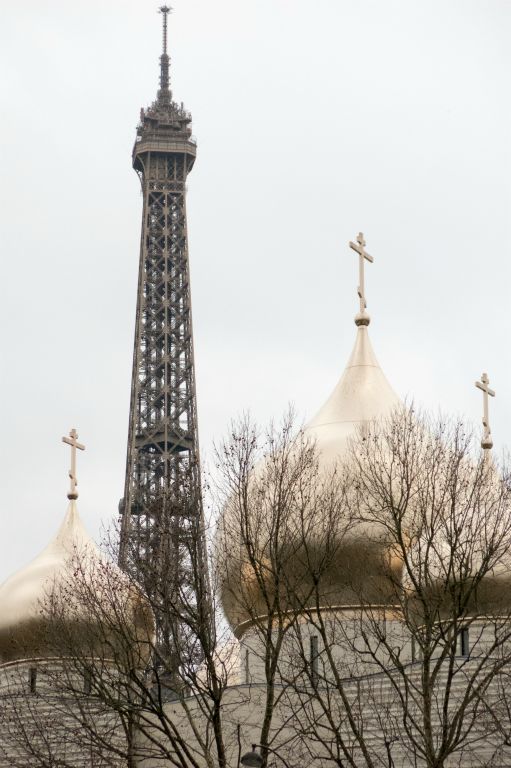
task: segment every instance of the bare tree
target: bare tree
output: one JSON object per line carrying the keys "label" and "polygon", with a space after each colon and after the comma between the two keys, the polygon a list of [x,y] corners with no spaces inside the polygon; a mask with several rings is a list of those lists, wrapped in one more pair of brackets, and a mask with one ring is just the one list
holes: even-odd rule
{"label": "bare tree", "polygon": [[[344,485],[342,477],[334,470],[326,475],[322,472],[315,443],[294,427],[293,412],[289,411],[278,428],[272,423],[267,431],[261,433],[246,417],[232,426],[229,438],[217,451],[218,486],[220,491],[221,522],[217,533],[215,560],[223,607],[238,635],[243,635],[244,672],[246,684],[258,683],[262,691],[260,709],[261,726],[259,741],[264,766],[277,745],[297,757],[300,744],[289,736],[285,706],[286,690],[282,683],[281,669],[288,645],[287,640],[300,620],[299,608],[313,596],[316,573],[329,578],[335,566],[335,550],[348,533],[350,526],[345,514]],[[315,542],[316,546],[304,549],[303,541]],[[334,550],[328,545],[335,541]]]}
{"label": "bare tree", "polygon": [[[249,744],[258,743],[263,767],[284,763],[365,767],[478,765],[507,766],[511,733],[508,683],[511,658],[511,486],[508,470],[479,456],[474,435],[460,423],[432,419],[405,408],[353,438],[337,464],[326,466],[314,443],[286,416],[281,425],[261,432],[247,418],[235,423],[216,453],[214,506],[221,511],[215,534],[209,531],[210,577],[204,577],[202,528],[180,542],[190,566],[177,594],[162,587],[151,604],[140,597],[140,587],[106,563],[93,578],[78,556],[68,588],[51,599],[50,623],[56,655],[66,661],[46,670],[53,691],[55,723],[40,719],[28,693],[9,700],[10,723],[18,726],[20,748],[30,742],[33,765],[71,767],[77,762],[52,755],[52,728],[65,727],[68,741],[89,745],[92,766],[173,765],[177,768],[234,767]],[[168,616],[168,627],[183,627],[167,649],[151,634],[148,613]],[[178,653],[178,678],[169,701],[165,660]],[[69,605],[79,606],[83,622],[69,622]]]}
{"label": "bare tree", "polygon": [[[51,664],[42,659],[38,664],[44,675],[46,686],[38,685],[36,696],[19,680],[12,680],[10,688],[4,692],[4,711],[9,713],[9,729],[21,752],[38,753],[41,765],[82,765],[62,755],[62,749],[56,748],[47,763],[43,762],[42,747],[37,738],[33,738],[34,730],[49,733],[53,730],[60,733],[59,742],[74,743],[74,753],[80,755],[84,743],[92,745],[93,766],[137,766],[145,759],[177,766],[227,765],[222,724],[222,700],[233,661],[233,649],[223,642],[227,631],[220,626],[215,605],[198,551],[202,548],[202,528],[195,539],[192,534],[181,545],[187,547],[187,579],[178,585],[179,592],[168,590],[160,574],[146,573],[146,579],[154,579],[151,601],[128,574],[119,570],[109,559],[94,562],[93,569],[87,551],[77,551],[70,561],[69,578],[50,593],[40,609],[48,618],[49,643],[56,657]],[[170,637],[174,626],[180,628],[172,650],[162,643],[162,636],[155,636],[155,615],[165,615]],[[50,714],[47,704],[50,697],[54,703]],[[169,672],[172,672],[172,688],[169,695]],[[179,661],[176,685],[176,657]]]}
{"label": "bare tree", "polygon": [[[508,765],[509,722],[506,681],[511,660],[511,600],[509,596],[511,553],[511,488],[508,468],[490,461],[476,449],[477,439],[463,423],[431,419],[410,409],[402,409],[353,440],[339,470],[346,482],[347,517],[351,518],[353,539],[366,542],[359,552],[365,557],[366,578],[361,580],[357,565],[345,568],[342,575],[347,594],[352,590],[351,603],[340,608],[330,603],[322,579],[318,579],[314,602],[302,603],[299,613],[307,618],[307,633],[295,632],[296,674],[287,678],[297,731],[305,736],[312,756],[341,765],[421,765],[438,768],[448,765]],[[322,647],[313,665],[306,641],[313,631]]]}
{"label": "bare tree", "polygon": [[[37,731],[50,733],[60,727],[58,742],[74,742],[77,755],[85,742],[94,754],[94,765],[169,764],[183,768],[229,766],[239,757],[238,732],[253,700],[263,710],[256,740],[268,745],[276,696],[274,681],[285,625],[277,638],[272,629],[284,612],[279,607],[279,588],[267,594],[269,617],[261,620],[268,638],[266,660],[266,688],[255,691],[252,685],[232,687],[239,679],[239,646],[224,618],[218,602],[219,592],[226,594],[224,575],[213,565],[210,576],[203,560],[205,529],[198,524],[180,538],[177,556],[187,559],[186,579],[166,578],[158,569],[162,561],[172,568],[171,556],[144,561],[143,581],[151,598],[140,596],[140,585],[106,561],[91,571],[86,553],[77,552],[71,563],[69,580],[48,596],[41,610],[48,614],[48,629],[54,654],[62,663],[45,665],[46,689],[39,687],[39,699],[59,701],[48,719],[47,707],[38,707],[21,679],[4,696],[5,710],[10,712],[10,732],[15,733],[19,748],[39,759],[41,765],[76,766],[56,748],[49,756],[34,736]],[[303,495],[313,482],[314,453],[308,444],[294,442],[289,421],[256,442],[247,421],[236,425],[231,439],[218,451],[220,483],[233,503],[229,484],[237,475],[239,488],[249,481],[250,469],[266,453],[266,482],[270,517],[286,519],[288,506],[300,487]],[[268,531],[271,542],[275,541],[274,571],[267,575],[268,562],[249,550],[248,566],[269,585],[279,577],[278,521]],[[172,546],[172,531],[159,531],[160,546]],[[151,635],[154,624],[167,627],[160,637]],[[226,527],[210,548],[217,551]],[[241,504],[241,522],[249,508]],[[156,516],[163,520],[177,517],[173,514]],[[258,613],[247,598],[252,614]],[[148,613],[159,620],[150,622]],[[171,503],[163,497],[157,503]]]}

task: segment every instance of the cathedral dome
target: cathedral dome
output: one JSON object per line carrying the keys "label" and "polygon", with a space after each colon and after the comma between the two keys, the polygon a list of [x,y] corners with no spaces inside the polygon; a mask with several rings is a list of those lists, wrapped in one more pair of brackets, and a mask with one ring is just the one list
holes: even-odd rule
{"label": "cathedral dome", "polygon": [[408,552],[402,583],[409,597],[409,610],[419,623],[423,623],[426,606],[428,619],[441,620],[459,616],[508,616],[511,603],[511,533],[510,520],[511,492],[508,479],[491,460],[489,454],[477,463],[472,456],[465,456],[462,461],[448,445],[445,451],[447,458],[435,467],[438,480],[431,495],[436,501],[427,498],[428,524],[420,526],[421,534],[415,538]]}
{"label": "cathedral dome", "polygon": [[[112,654],[112,637],[105,628],[110,625],[109,614],[112,610],[112,599],[115,604],[115,614],[129,623],[129,635],[134,638],[133,649],[140,657],[146,657],[153,631],[153,621],[151,611],[140,591],[133,586],[126,575],[112,562],[102,554],[87,533],[78,514],[75,500],[71,499],[68,509],[58,533],[45,549],[29,564],[6,580],[0,587],[0,663],[29,658],[41,658],[65,655],[64,644],[69,641],[69,655],[78,650],[75,641],[83,646],[83,651],[107,658]],[[92,587],[94,596],[88,605],[84,595]]]}
{"label": "cathedral dome", "polygon": [[[354,348],[341,378],[326,402],[304,428],[304,437],[314,441],[318,456],[320,476],[326,478],[347,455],[351,439],[380,419],[387,417],[400,405],[400,401],[387,380],[376,359],[368,334],[369,317],[365,310],[365,300],[362,294],[360,313],[354,318],[357,328]],[[401,564],[392,555],[393,550],[379,526],[360,523],[351,527],[349,534],[339,528],[339,539],[321,597],[325,607],[346,606],[370,602],[379,604],[391,602],[391,582],[388,578],[390,568],[394,576],[400,574]],[[243,551],[244,532],[236,530],[228,503],[219,524],[219,550],[218,563],[221,574],[223,607],[229,621],[240,633],[256,613],[264,614],[267,597],[273,589],[271,584],[261,585],[261,577],[252,573],[251,568],[237,553]],[[298,577],[293,572],[298,561],[313,558],[321,562],[324,531],[318,517],[318,509],[310,512],[311,520],[305,520],[307,557],[302,558],[296,546],[290,543],[289,564],[283,578],[296,582]],[[260,547],[263,559],[265,547],[271,548],[269,526],[263,533],[256,533],[254,538],[264,539],[265,543],[255,541],[250,543]],[[256,500],[252,515],[261,518],[263,513],[258,512]],[[261,532],[261,523],[259,519],[252,529]],[[307,591],[306,584],[302,593]]]}

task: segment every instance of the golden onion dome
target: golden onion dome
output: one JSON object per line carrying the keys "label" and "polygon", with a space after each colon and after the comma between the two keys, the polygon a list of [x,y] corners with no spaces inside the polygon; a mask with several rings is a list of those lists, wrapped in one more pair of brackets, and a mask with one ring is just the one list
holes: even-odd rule
{"label": "golden onion dome", "polygon": [[142,594],[116,565],[101,553],[84,528],[78,513],[76,501],[72,499],[57,535],[33,561],[5,581],[0,587],[0,663],[29,658],[43,658],[76,654],[82,651],[106,658],[111,656],[115,632],[111,620],[113,611],[127,625],[119,629],[118,636],[134,638],[132,652],[142,658],[148,655],[154,626],[151,609]]}
{"label": "golden onion dome", "polygon": [[462,461],[446,444],[444,453],[437,457],[436,485],[432,485],[427,506],[429,525],[423,526],[424,517],[419,513],[418,527],[421,531],[410,546],[401,584],[409,597],[409,610],[414,613],[418,623],[423,623],[426,606],[428,618],[433,620],[496,615],[502,617],[509,616],[511,580],[511,530],[509,525],[511,496],[508,480],[491,460],[488,453],[479,465],[467,454]]}
{"label": "golden onion dome", "polygon": [[306,488],[304,504],[294,509],[292,493],[284,509],[278,491],[272,487],[271,472],[262,465],[254,470],[252,487],[248,489],[244,511],[237,510],[237,499],[230,499],[222,512],[217,535],[217,566],[220,579],[223,608],[231,625],[239,636],[258,615],[267,615],[269,606],[277,604],[285,610],[298,611],[304,604],[331,609],[367,604],[388,605],[393,602],[395,579],[401,577],[402,563],[382,524],[362,519],[346,519],[346,504],[332,501],[325,489],[334,482],[332,473],[346,461],[349,466],[350,439],[370,431],[370,427],[400,406],[400,401],[385,377],[376,359],[368,336],[369,316],[366,311],[364,272],[366,262],[373,262],[373,258],[366,252],[364,236],[360,233],[349,247],[357,253],[359,262],[359,311],[355,318],[357,333],[353,351],[342,376],[329,398],[305,428],[303,437],[315,444],[318,465],[314,468],[311,487]]}
{"label": "golden onion dome", "polygon": [[[326,402],[304,428],[305,437],[313,439],[318,454],[319,474],[326,478],[334,467],[345,457],[349,449],[350,439],[379,420],[388,416],[400,405],[400,401],[387,380],[375,356],[368,334],[369,316],[362,311],[355,319],[357,328],[354,348],[341,378]],[[339,523],[339,540],[335,549],[335,556],[324,579],[324,607],[353,606],[357,604],[391,602],[392,580],[400,572],[402,563],[392,555],[393,550],[379,526],[365,523],[353,527],[347,536]],[[226,616],[239,636],[250,623],[256,614],[264,614],[268,596],[274,587],[269,583],[262,585],[261,574],[255,575],[250,565],[235,554],[243,551],[243,534],[235,529],[232,512],[227,504],[220,521],[217,562],[222,584],[222,602]],[[295,545],[291,544],[289,558],[280,579],[289,583],[296,583],[296,562],[310,559],[312,553],[316,561],[321,561],[325,529],[317,518],[303,521],[306,538],[307,557],[302,557]],[[254,520],[248,527],[253,531],[259,531],[266,542],[261,549],[269,544],[269,526],[264,526],[257,502],[252,505]],[[267,573],[272,575],[272,568],[268,566]],[[305,583],[302,594],[308,591]],[[392,579],[388,578],[390,567]],[[311,514],[317,515],[317,508]]]}

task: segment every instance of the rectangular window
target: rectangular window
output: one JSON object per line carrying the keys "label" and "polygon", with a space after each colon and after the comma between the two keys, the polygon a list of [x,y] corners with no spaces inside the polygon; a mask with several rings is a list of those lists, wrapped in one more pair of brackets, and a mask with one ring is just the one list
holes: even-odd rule
{"label": "rectangular window", "polygon": [[34,693],[36,692],[37,682],[37,668],[33,667],[29,669],[29,685],[30,693]]}
{"label": "rectangular window", "polygon": [[91,694],[92,686],[92,681],[91,672],[87,670],[84,674],[84,693],[85,695],[89,695]]}
{"label": "rectangular window", "polygon": [[318,636],[315,635],[310,637],[310,675],[312,683],[316,684],[318,680]]}
{"label": "rectangular window", "polygon": [[249,650],[245,650],[245,682],[247,685],[250,681],[250,661]]}
{"label": "rectangular window", "polygon": [[464,628],[459,632],[460,644],[460,652],[461,656],[465,657],[469,657],[469,632],[468,628]]}

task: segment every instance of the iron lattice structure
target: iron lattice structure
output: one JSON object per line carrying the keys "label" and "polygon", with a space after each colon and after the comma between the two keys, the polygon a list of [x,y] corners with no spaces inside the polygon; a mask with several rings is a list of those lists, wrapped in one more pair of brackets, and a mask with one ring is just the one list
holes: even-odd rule
{"label": "iron lattice structure", "polygon": [[156,101],[146,110],[142,109],[133,152],[133,166],[140,179],[143,196],[143,209],[127,457],[124,496],[120,504],[121,519],[120,564],[135,576],[156,604],[162,600],[162,614],[156,616],[160,636],[171,642],[178,629],[169,625],[165,612],[165,599],[175,599],[185,580],[190,559],[187,538],[201,528],[202,515],[191,307],[186,214],[186,180],[196,158],[196,144],[191,135],[191,115],[172,100],[169,78],[169,57],[167,53],[167,15],[170,9],[163,6],[163,51],[160,61],[160,86]]}

